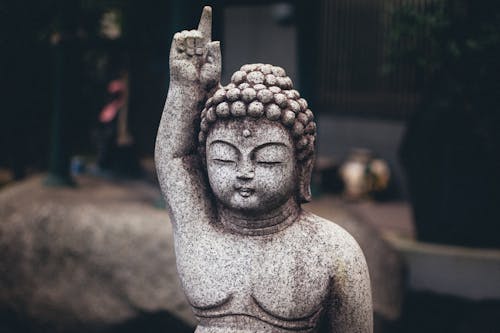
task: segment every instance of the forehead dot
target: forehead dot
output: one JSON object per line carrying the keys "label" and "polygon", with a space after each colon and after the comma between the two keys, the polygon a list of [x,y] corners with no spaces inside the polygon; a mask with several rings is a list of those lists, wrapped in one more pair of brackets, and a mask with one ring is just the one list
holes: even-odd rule
{"label": "forehead dot", "polygon": [[246,129],[244,130],[243,131],[243,136],[246,138],[250,136],[251,136],[251,134],[250,130]]}

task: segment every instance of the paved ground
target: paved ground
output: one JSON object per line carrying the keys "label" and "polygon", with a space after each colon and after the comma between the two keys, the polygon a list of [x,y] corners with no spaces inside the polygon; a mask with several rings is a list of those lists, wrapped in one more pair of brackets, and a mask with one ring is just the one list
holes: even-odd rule
{"label": "paved ground", "polygon": [[347,203],[345,207],[368,223],[370,223],[383,233],[390,233],[412,239],[416,236],[411,207],[409,203],[404,201],[382,202],[365,201],[358,203]]}

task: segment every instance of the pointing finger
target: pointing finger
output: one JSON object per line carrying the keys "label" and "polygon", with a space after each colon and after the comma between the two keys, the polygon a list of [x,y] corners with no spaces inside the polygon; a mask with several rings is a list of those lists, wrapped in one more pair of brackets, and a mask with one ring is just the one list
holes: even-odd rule
{"label": "pointing finger", "polygon": [[211,41],[212,29],[212,10],[210,6],[204,6],[203,10],[197,30],[202,33],[203,43],[207,43]]}

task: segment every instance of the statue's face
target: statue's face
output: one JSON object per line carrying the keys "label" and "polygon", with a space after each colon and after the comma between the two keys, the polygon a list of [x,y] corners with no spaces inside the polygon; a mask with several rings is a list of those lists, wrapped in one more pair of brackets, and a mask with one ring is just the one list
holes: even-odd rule
{"label": "statue's face", "polygon": [[293,195],[296,188],[296,164],[294,154],[293,142],[287,130],[277,122],[264,119],[241,119],[241,120],[216,121],[207,138],[206,147],[207,170],[209,181],[214,194],[221,203],[228,208],[246,214],[259,214],[268,212],[282,205]]}

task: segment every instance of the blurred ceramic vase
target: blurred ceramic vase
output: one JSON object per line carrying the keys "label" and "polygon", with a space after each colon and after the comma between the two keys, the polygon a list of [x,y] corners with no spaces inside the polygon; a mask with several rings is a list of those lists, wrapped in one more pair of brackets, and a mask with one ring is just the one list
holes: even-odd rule
{"label": "blurred ceramic vase", "polygon": [[343,194],[346,199],[351,200],[359,200],[376,193],[384,191],[388,188],[390,179],[390,170],[388,164],[383,159],[377,158],[373,158],[373,154],[369,150],[363,149],[356,149],[350,153],[348,157],[339,170],[341,178],[344,184],[344,190]]}

